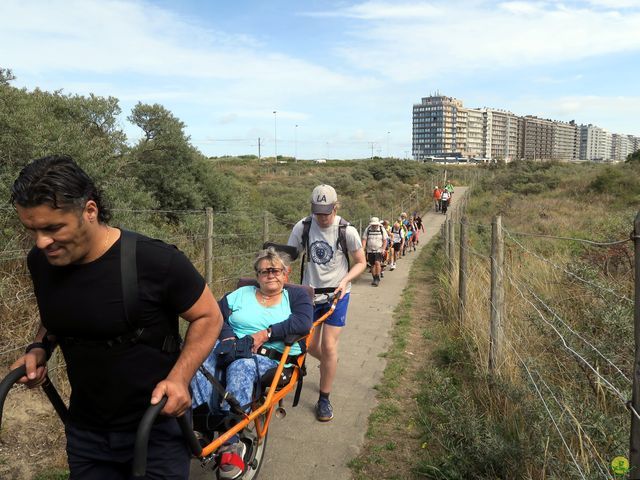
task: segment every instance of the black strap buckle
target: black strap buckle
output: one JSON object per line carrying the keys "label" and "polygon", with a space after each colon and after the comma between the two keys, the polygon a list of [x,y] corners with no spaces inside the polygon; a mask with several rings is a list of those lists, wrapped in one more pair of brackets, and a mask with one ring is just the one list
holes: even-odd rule
{"label": "black strap buckle", "polygon": [[127,343],[134,343],[134,344],[138,342],[141,336],[144,331],[144,328],[139,328],[132,332],[127,333],[106,341],[104,342],[108,348],[112,348],[113,346],[122,344]]}
{"label": "black strap buckle", "polygon": [[[257,353],[279,362],[282,357],[282,352],[262,346]],[[289,355],[284,363],[291,364],[295,364],[297,360],[298,356],[296,355]]]}

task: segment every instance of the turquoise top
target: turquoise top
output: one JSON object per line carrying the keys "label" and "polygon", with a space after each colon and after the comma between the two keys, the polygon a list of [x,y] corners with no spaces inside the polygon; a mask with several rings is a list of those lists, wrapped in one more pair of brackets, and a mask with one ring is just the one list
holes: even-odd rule
{"label": "turquoise top", "polygon": [[[280,304],[267,307],[260,304],[256,297],[257,288],[253,286],[244,286],[232,292],[227,295],[227,302],[231,312],[228,322],[237,337],[241,338],[267,328],[274,324],[287,320],[291,314],[289,295],[286,289],[282,291],[282,295]],[[282,352],[284,348],[284,341],[270,341],[263,344],[266,348],[270,348]],[[291,347],[290,355],[298,355],[303,352],[297,342]]]}

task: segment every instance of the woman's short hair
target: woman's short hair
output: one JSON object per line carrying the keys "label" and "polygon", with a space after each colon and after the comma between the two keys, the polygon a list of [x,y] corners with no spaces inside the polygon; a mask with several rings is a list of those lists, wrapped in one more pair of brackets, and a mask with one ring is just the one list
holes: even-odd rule
{"label": "woman's short hair", "polygon": [[266,260],[273,265],[281,264],[283,268],[287,269],[291,262],[290,258],[287,254],[282,252],[278,252],[274,247],[270,247],[260,250],[257,254],[254,263],[254,269],[257,273],[259,269],[259,264],[264,260]]}

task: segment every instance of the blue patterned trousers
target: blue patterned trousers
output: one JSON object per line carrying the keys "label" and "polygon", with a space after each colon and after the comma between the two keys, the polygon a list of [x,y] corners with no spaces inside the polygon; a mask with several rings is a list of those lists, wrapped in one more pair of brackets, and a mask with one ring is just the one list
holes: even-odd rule
{"label": "blue patterned trousers", "polygon": [[[238,401],[240,405],[246,405],[251,401],[256,380],[272,368],[277,366],[278,362],[262,355],[253,355],[253,358],[245,358],[236,360],[229,365],[226,370],[226,390],[234,396]],[[214,387],[199,370],[191,381],[191,387],[193,392],[192,404],[193,408],[208,402],[210,410],[214,410],[219,406],[212,404],[218,396],[214,396]],[[215,355],[211,353],[204,362],[204,366],[209,372],[213,374],[215,370]],[[222,410],[229,410],[228,404],[223,402]],[[255,359],[257,359],[257,369]]]}

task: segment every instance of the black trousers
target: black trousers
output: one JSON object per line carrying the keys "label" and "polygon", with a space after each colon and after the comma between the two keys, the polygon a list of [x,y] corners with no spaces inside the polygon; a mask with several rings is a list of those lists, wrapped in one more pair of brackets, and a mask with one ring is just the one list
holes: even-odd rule
{"label": "black trousers", "polygon": [[[68,423],[66,426],[67,452],[70,471],[70,480],[128,480],[132,478],[132,463],[136,432],[99,432],[80,429]],[[171,419],[157,424],[152,428],[149,441],[146,480],[187,480],[189,476],[190,453],[176,420]]]}

